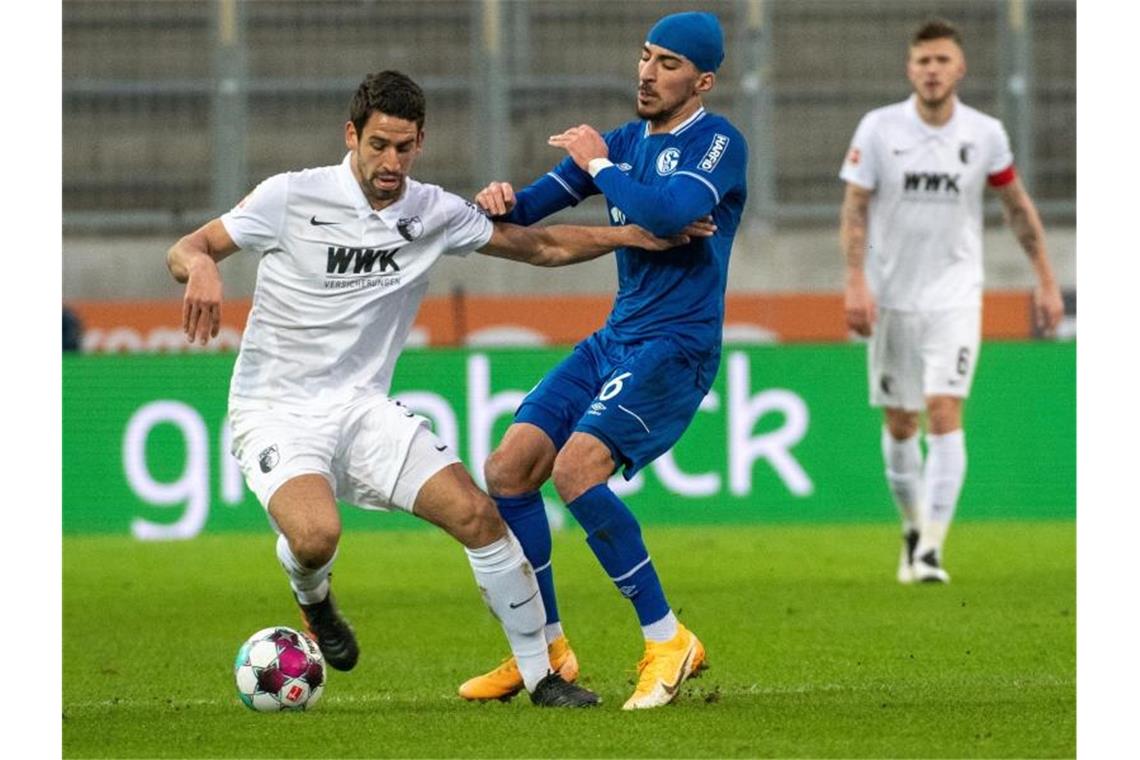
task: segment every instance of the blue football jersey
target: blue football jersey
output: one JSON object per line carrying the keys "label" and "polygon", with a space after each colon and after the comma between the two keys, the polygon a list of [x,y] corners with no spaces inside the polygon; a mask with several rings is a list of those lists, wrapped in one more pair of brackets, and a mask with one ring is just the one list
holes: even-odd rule
{"label": "blue football jersey", "polygon": [[614,167],[602,170],[593,179],[567,156],[547,177],[556,180],[575,202],[598,192],[605,193],[611,225],[635,223],[659,235],[673,235],[689,223],[710,213],[718,229],[712,237],[697,239],[686,245],[659,252],[627,247],[616,251],[619,285],[613,309],[602,331],[604,338],[625,344],[670,335],[702,368],[702,380],[710,385],[719,363],[728,267],[732,244],[745,206],[748,147],[742,135],[726,118],[702,109],[668,133],[650,135],[648,121],[636,120],[604,135]]}

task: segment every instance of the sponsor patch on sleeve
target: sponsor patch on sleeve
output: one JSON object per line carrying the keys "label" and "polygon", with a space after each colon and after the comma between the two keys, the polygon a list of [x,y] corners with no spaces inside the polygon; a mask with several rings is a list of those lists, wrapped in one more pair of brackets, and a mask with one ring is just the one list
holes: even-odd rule
{"label": "sponsor patch on sleeve", "polygon": [[730,141],[729,136],[718,133],[715,134],[707,151],[701,160],[698,164],[698,168],[707,172],[712,172],[716,167],[723,156]]}

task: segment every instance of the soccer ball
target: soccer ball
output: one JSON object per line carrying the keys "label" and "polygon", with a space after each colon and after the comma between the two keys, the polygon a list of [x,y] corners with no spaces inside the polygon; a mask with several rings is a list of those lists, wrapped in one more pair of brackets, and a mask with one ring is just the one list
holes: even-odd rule
{"label": "soccer ball", "polygon": [[272,712],[284,710],[303,710],[311,708],[317,703],[323,691],[325,680],[324,660],[318,647],[309,637],[290,628],[277,626],[263,629],[255,633],[241,645],[234,663],[234,672],[239,697],[247,707],[260,712]]}

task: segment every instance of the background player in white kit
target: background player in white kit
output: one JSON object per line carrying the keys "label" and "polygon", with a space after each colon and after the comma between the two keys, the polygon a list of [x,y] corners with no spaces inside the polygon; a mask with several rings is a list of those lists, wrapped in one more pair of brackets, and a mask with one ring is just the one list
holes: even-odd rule
{"label": "background player in white kit", "polygon": [[[177,281],[185,282],[184,327],[188,339],[204,343],[219,330],[222,285],[217,262],[242,247],[261,255],[253,303],[231,382],[229,408],[234,446],[245,476],[279,534],[276,550],[309,627],[331,667],[349,671],[360,653],[352,629],[337,610],[328,582],[341,531],[337,498],[367,509],[404,509],[443,528],[465,546],[477,583],[489,607],[502,624],[534,702],[548,707],[597,705],[597,696],[551,672],[544,635],[545,613],[533,572],[490,498],[476,487],[467,472],[422,418],[387,397],[392,371],[428,285],[427,274],[441,255],[479,252],[538,265],[555,266],[596,257],[622,245],[661,249],[689,240],[684,234],[666,242],[634,226],[524,228],[491,221],[470,202],[407,177],[424,140],[424,95],[404,74],[388,71],[368,76],[357,90],[344,131],[349,152],[341,164],[271,176],[231,211],[179,240],[168,252],[168,266]],[[711,234],[712,226],[697,224],[686,231],[696,235]]]}
{"label": "background player in white kit", "polygon": [[[1040,329],[1053,331],[1063,315],[1063,303],[1045,247],[1044,233],[1037,211],[1017,175],[1006,132],[999,121],[959,102],[955,91],[966,70],[959,32],[950,23],[936,19],[921,26],[910,41],[907,74],[914,91],[908,100],[871,111],[860,121],[839,177],[847,182],[841,214],[840,241],[846,259],[845,310],[848,327],[870,339],[868,356],[871,405],[885,408],[882,448],[888,484],[902,516],[904,544],[898,572],[899,581],[949,582],[949,576],[942,566],[942,548],[966,474],[966,450],[961,416],[978,357],[982,295],[983,192],[987,184],[998,191],[1008,222],[1036,272],[1035,318]],[[918,438],[919,416],[924,409],[927,416],[925,468]]]}

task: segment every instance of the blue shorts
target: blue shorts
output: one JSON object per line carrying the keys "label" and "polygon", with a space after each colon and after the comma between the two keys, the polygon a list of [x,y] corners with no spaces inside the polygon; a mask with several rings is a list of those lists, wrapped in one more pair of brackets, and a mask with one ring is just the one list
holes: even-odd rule
{"label": "blue shorts", "polygon": [[598,438],[609,447],[617,467],[624,467],[624,477],[629,480],[640,470],[674,445],[691,422],[708,389],[700,386],[701,375],[698,363],[689,357],[669,338],[660,338],[633,344],[615,343],[596,333],[583,341],[526,396],[515,415],[515,421],[533,424],[543,430],[560,450],[574,431],[586,432]]}

